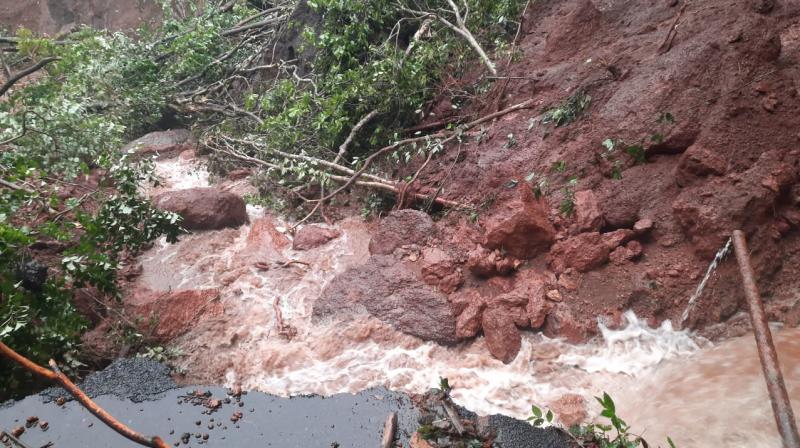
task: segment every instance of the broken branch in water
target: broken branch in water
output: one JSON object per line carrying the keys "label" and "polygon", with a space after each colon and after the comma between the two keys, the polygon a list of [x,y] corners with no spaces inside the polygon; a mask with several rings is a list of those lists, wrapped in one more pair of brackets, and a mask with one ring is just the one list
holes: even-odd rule
{"label": "broken branch in water", "polygon": [[100,407],[60,371],[55,361],[51,359],[49,363],[51,370],[42,367],[22,356],[0,341],[0,355],[18,364],[35,375],[60,385],[68,392],[85,408],[113,430],[130,440],[141,445],[153,448],[168,448],[169,446],[159,436],[147,437],[133,430],[117,420],[106,411]]}

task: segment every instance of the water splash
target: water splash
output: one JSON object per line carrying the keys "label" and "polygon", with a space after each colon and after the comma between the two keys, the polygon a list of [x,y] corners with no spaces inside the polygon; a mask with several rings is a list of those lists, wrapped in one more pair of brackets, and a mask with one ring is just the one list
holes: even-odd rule
{"label": "water splash", "polygon": [[705,275],[698,286],[694,294],[690,298],[681,318],[679,328],[683,328],[688,318],[691,311],[694,307],[696,301],[702,294],[707,282],[720,263],[724,260],[731,250],[732,242],[732,238],[729,238],[725,244],[716,254],[708,268]]}
{"label": "water splash", "polygon": [[599,347],[592,347],[588,352],[577,347],[572,353],[562,355],[559,360],[574,365],[590,373],[598,372],[621,373],[636,376],[646,372],[660,364],[664,360],[688,356],[700,350],[699,342],[704,345],[708,342],[701,339],[696,340],[688,330],[675,330],[668,319],[656,328],[649,327],[645,320],[638,318],[632,310],[624,313],[627,323],[624,328],[617,330],[610,329],[598,320],[604,345]]}

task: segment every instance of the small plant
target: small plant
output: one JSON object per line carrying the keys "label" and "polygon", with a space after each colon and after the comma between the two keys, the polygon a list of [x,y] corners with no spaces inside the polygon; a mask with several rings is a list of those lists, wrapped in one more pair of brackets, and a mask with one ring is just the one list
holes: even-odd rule
{"label": "small plant", "polygon": [[579,90],[569,97],[563,102],[557,106],[546,110],[543,115],[541,121],[542,124],[548,124],[552,123],[556,127],[560,127],[576,121],[589,106],[591,102],[591,97],[582,90]]}
{"label": "small plant", "polygon": [[552,424],[554,416],[551,410],[547,410],[545,414],[541,409],[534,405],[532,405],[532,415],[526,420],[531,421],[531,424],[535,427],[544,427],[546,423],[548,426]]}
{"label": "small plant", "polygon": [[525,181],[529,184],[533,192],[536,199],[539,199],[546,194],[549,184],[547,179],[544,175],[537,178],[536,172],[531,172],[525,177]]}
{"label": "small plant", "polygon": [[[584,448],[649,448],[649,444],[646,440],[630,431],[630,426],[621,418],[617,415],[615,404],[612,399],[606,392],[602,397],[594,397],[602,407],[601,416],[609,420],[610,424],[592,423],[585,425],[573,425],[567,432],[579,447]],[[527,420],[535,427],[540,428],[553,425],[554,416],[550,410],[545,412],[536,406],[532,406],[531,415]],[[670,448],[676,448],[675,444],[669,436],[667,442]]]}
{"label": "small plant", "polygon": [[505,149],[509,149],[514,147],[517,145],[517,141],[513,133],[508,133],[506,142],[503,144],[502,148]]}
{"label": "small plant", "polygon": [[566,171],[567,164],[565,161],[561,160],[553,163],[552,168],[553,171],[560,173],[562,173]]}
{"label": "small plant", "polygon": [[562,201],[560,203],[559,209],[562,215],[569,217],[573,215],[575,211],[575,207],[574,188],[577,184],[577,177],[572,177],[562,191],[563,195]]}

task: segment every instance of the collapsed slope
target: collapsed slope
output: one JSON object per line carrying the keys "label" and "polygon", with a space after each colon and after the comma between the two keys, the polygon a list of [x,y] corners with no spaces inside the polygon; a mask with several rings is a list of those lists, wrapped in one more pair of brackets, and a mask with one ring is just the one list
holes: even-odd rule
{"label": "collapsed slope", "polygon": [[[402,243],[375,249],[366,267],[340,275],[340,286],[370,273],[395,268],[407,273],[422,251],[422,264],[410,289],[397,284],[400,274],[374,281],[419,297],[420,284],[447,296],[454,309],[446,319],[435,313],[440,328],[410,329],[411,334],[447,342],[474,335],[482,328],[492,353],[508,362],[520,347],[516,327],[543,328],[546,334],[581,341],[596,333],[598,317],[613,326],[620,324],[622,311],[630,309],[654,323],[669,319],[677,323],[706,268],[733,229],[742,228],[749,236],[760,284],[772,319],[797,324],[797,298],[794,291],[799,256],[800,196],[797,141],[798,89],[799,7],[788,2],[600,2],[569,0],[530,4],[524,17],[518,51],[489,92],[456,113],[444,94],[431,111],[450,111],[448,119],[478,117],[533,98],[538,108],[510,113],[450,146],[421,172],[413,188],[441,191],[441,197],[483,206],[470,217],[452,212],[428,228],[406,215],[394,214],[383,222],[373,241],[404,230]],[[685,326],[705,329],[710,336],[731,333],[716,324],[736,317],[743,299],[733,264],[723,264],[690,314]],[[335,280],[314,310],[325,310],[326,297],[343,295]],[[421,160],[397,176],[413,175]],[[443,119],[441,113],[428,119],[432,125]]]}

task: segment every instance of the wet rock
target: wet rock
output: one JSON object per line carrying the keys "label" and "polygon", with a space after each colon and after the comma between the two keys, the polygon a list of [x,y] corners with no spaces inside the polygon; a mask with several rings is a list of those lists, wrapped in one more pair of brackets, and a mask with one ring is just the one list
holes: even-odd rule
{"label": "wet rock", "polygon": [[195,326],[198,320],[222,314],[223,307],[219,299],[219,289],[200,289],[174,291],[166,293],[158,291],[137,291],[136,295],[126,300],[126,311],[140,322],[144,334],[150,334],[155,341],[162,343],[168,342],[185,333]]}
{"label": "wet rock", "polygon": [[388,255],[401,246],[415,244],[423,247],[434,232],[434,224],[429,215],[420,211],[409,209],[394,211],[380,221],[377,229],[369,243],[370,254],[381,255]]}
{"label": "wet rock", "polygon": [[589,231],[598,231],[604,226],[604,219],[595,193],[591,190],[577,191],[574,196],[575,206],[575,217],[577,228],[580,232]]}
{"label": "wet rock", "polygon": [[267,251],[273,255],[277,255],[281,251],[289,246],[290,242],[286,236],[278,230],[272,217],[266,216],[253,220],[246,241],[246,250],[257,252]]}
{"label": "wet rock", "polygon": [[171,157],[179,154],[184,151],[193,149],[193,145],[190,141],[190,132],[185,129],[175,129],[171,130],[154,132],[145,135],[125,145],[121,150],[124,153],[132,152],[138,156],[145,156],[156,155],[160,158]]}
{"label": "wet rock", "polygon": [[721,156],[707,147],[699,144],[694,144],[682,155],[676,169],[675,176],[676,183],[680,186],[685,186],[691,184],[695,179],[713,175],[718,176],[724,175],[727,170],[727,161]]}
{"label": "wet rock", "polygon": [[586,419],[587,415],[586,404],[584,399],[581,395],[569,393],[562,396],[557,400],[550,403],[550,409],[556,414],[563,425],[568,428],[581,423]]}
{"label": "wet rock", "polygon": [[294,250],[303,251],[312,249],[326,244],[330,241],[339,237],[341,233],[334,229],[330,229],[315,225],[307,225],[298,230],[292,242],[292,247]]}
{"label": "wet rock", "polygon": [[510,256],[521,259],[531,258],[544,251],[551,245],[555,237],[555,230],[549,220],[547,208],[543,202],[535,198],[529,188],[519,187],[517,196],[501,204],[487,220],[485,224],[486,231],[485,246],[491,249],[503,250]]}
{"label": "wet rock", "polygon": [[456,314],[446,295],[423,283],[415,263],[401,260],[392,256],[378,255],[369,258],[364,265],[352,268],[335,277],[314,304],[313,315],[316,319],[334,315],[355,318],[360,314],[367,313],[393,326],[398,330],[421,338],[444,344],[451,344],[458,341],[456,334]]}
{"label": "wet rock", "polygon": [[219,189],[208,187],[210,188],[195,188],[180,190],[175,190],[162,193],[153,198],[153,203],[160,209],[170,211],[178,214],[182,217],[181,226],[190,230],[206,230],[219,229],[227,227],[237,227],[247,222],[246,206],[242,198],[232,193],[220,191]]}
{"label": "wet rock", "polygon": [[511,315],[498,308],[489,308],[482,314],[482,325],[487,347],[492,355],[496,358],[507,364],[514,360],[518,353],[521,347],[521,336]]}
{"label": "wet rock", "polygon": [[434,248],[425,248],[422,252],[423,267],[421,271],[424,281],[428,284],[436,287],[445,294],[450,294],[457,290],[464,282],[464,278],[460,270],[453,259],[446,253],[440,249]]}
{"label": "wet rock", "polygon": [[548,262],[554,272],[559,273],[563,272],[569,268],[573,268],[579,272],[587,272],[604,264],[608,259],[610,251],[608,244],[608,238],[604,238],[599,232],[589,232],[580,234],[554,244],[548,256]]}
{"label": "wet rock", "polygon": [[556,304],[547,316],[544,328],[544,334],[548,337],[552,338],[561,337],[572,343],[580,343],[585,341],[588,336],[588,330],[584,324],[577,320],[569,308],[563,304]]}
{"label": "wet rock", "polygon": [[24,432],[25,432],[25,428],[22,426],[17,426],[11,430],[11,435],[17,438],[21,437]]}
{"label": "wet rock", "polygon": [[485,308],[485,302],[480,300],[469,304],[459,316],[456,322],[456,337],[464,339],[474,337],[480,331],[482,323],[482,314]]}

